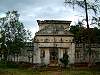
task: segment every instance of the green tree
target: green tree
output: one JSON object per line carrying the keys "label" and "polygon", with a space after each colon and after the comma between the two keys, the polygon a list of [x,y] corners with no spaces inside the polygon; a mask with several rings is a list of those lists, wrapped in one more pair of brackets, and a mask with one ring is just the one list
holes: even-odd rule
{"label": "green tree", "polygon": [[[84,62],[84,59],[89,55],[91,55],[91,57],[92,57],[92,55],[94,55],[94,57],[93,58],[91,58],[92,60],[90,60],[90,61],[92,65],[95,63],[95,58],[99,56],[97,56],[98,55],[98,52],[95,51],[95,50],[88,49],[86,48],[85,44],[87,44],[88,40],[87,40],[87,29],[85,27],[80,27],[78,24],[74,26],[71,26],[70,30],[74,34],[74,37],[75,37],[75,42],[76,44],[82,44],[82,49],[83,51],[81,53],[83,57],[82,57],[82,60]],[[92,44],[96,43],[96,44],[100,43],[100,29],[97,28],[97,27],[91,28],[91,35],[90,36],[91,38],[90,39]],[[94,37],[94,36],[96,36]],[[91,51],[90,50],[91,50]],[[94,61],[93,61],[94,60]]]}
{"label": "green tree", "polygon": [[0,42],[2,43],[1,48],[1,49],[5,51],[3,51],[5,58],[6,61],[7,59],[7,55],[11,54],[16,55],[14,54],[19,54],[21,50],[25,45],[25,42],[27,42],[31,36],[31,33],[25,29],[23,23],[22,24],[19,20],[19,15],[17,11],[9,11],[6,13],[6,17],[1,18],[0,20],[1,26],[0,25],[1,29],[1,32],[2,38],[0,38]]}
{"label": "green tree", "polygon": [[85,9],[86,19],[87,26],[87,30],[85,31],[87,31],[86,35],[87,33],[87,38],[88,42],[87,40],[88,44],[89,56],[89,65],[91,65],[91,60],[90,62],[91,58],[91,51],[92,53],[91,48],[91,35],[90,37],[91,30],[89,26],[88,15],[88,10],[93,10],[96,15],[99,10],[100,5],[99,2],[100,4],[99,0],[91,0],[93,1],[85,0],[65,0],[65,4],[68,4],[73,5],[73,9],[75,5],[77,5]]}
{"label": "green tree", "polygon": [[64,68],[66,68],[69,62],[68,58],[70,57],[68,55],[66,51],[63,55],[63,59],[62,57],[60,60],[62,64],[63,62]]}
{"label": "green tree", "polygon": [[79,22],[75,25],[72,25],[70,28],[70,33],[71,31],[74,35],[74,39],[75,43],[81,43],[82,42],[81,37],[82,39],[83,30],[86,29],[82,26],[82,22],[81,21],[77,21]]}

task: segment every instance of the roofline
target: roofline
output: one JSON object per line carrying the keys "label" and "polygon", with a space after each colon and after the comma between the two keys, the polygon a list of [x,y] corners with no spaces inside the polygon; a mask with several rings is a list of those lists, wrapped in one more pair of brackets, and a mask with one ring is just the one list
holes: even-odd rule
{"label": "roofline", "polygon": [[74,34],[66,35],[68,34],[63,35],[59,35],[55,34],[56,35],[51,34],[47,35],[49,34],[37,34],[34,36],[70,36],[74,37]]}
{"label": "roofline", "polygon": [[68,21],[60,20],[37,20],[38,25],[41,24],[69,24],[73,21]]}

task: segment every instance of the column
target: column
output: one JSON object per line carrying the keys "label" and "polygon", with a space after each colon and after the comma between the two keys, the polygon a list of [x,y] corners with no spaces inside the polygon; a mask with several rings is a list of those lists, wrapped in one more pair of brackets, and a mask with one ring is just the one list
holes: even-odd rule
{"label": "column", "polygon": [[72,43],[71,42],[70,47],[68,51],[69,59],[69,64],[74,64],[75,60],[75,45],[76,44]]}
{"label": "column", "polygon": [[37,63],[41,64],[39,63],[41,63],[40,54],[40,48],[38,47],[38,43],[34,43],[34,57],[33,55],[34,61],[32,62]]}
{"label": "column", "polygon": [[58,63],[61,64],[60,59],[63,58],[63,49],[59,48],[58,51]]}
{"label": "column", "polygon": [[50,56],[49,49],[45,49],[45,61],[44,59],[45,65],[48,65],[50,62]]}

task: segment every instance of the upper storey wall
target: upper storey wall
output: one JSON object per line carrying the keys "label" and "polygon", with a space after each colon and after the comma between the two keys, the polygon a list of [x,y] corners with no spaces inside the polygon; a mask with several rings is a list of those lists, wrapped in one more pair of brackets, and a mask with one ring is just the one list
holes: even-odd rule
{"label": "upper storey wall", "polygon": [[45,20],[43,21],[37,20],[37,22],[39,26],[39,30],[40,30],[44,28],[49,25],[59,25],[57,26],[61,25],[65,28],[64,29],[68,30],[71,23],[71,21],[67,21],[55,20]]}

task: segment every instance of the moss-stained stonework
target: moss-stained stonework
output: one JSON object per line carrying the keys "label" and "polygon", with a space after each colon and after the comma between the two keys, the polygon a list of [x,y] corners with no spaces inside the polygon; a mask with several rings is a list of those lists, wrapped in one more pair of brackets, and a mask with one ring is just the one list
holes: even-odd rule
{"label": "moss-stained stonework", "polygon": [[[53,20],[45,20],[43,21],[37,20],[39,26],[39,30],[40,31],[36,32],[34,39],[35,48],[36,54],[36,58],[34,59],[36,63],[39,63],[50,64],[48,65],[53,64],[60,64],[60,63],[59,59],[63,57],[64,52],[67,51],[67,52],[69,56],[69,60],[70,62],[68,63],[74,63],[74,56],[75,48],[73,40],[73,34],[69,32],[69,28],[71,21],[67,21]],[[45,57],[41,57],[42,53],[44,56]],[[56,55],[53,55],[54,54]]]}

